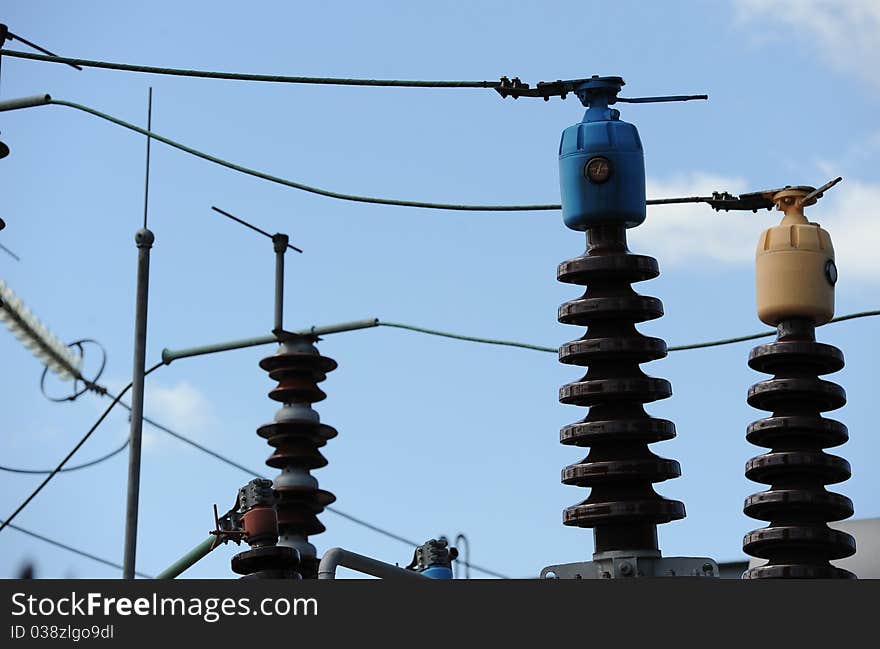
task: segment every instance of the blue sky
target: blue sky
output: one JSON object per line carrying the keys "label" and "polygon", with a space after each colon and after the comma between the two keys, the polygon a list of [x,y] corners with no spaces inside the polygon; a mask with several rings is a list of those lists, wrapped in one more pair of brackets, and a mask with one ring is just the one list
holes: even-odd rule
{"label": "blue sky", "polygon": [[[832,234],[838,257],[837,314],[876,308],[880,137],[875,118],[880,100],[880,11],[873,1],[600,2],[263,3],[73,3],[11,0],[0,17],[12,31],[66,56],[174,67],[315,76],[493,80],[505,74],[530,82],[600,75],[622,75],[627,96],[708,92],[709,102],[621,106],[622,118],[637,124],[645,147],[649,198],[820,183],[840,174],[846,179],[808,213]],[[555,321],[557,306],[577,292],[555,281],[556,265],[584,251],[582,235],[564,228],[559,213],[461,213],[340,202],[245,177],[156,143],[152,151],[150,226],[154,232],[147,360],[155,363],[163,349],[265,334],[272,327],[273,263],[270,242],[209,211],[214,204],[272,231],[286,231],[305,254],[288,256],[286,326],[292,328],[372,317],[459,332],[556,346],[581,334]],[[583,410],[557,403],[557,387],[579,375],[547,353],[476,345],[383,328],[326,337],[319,349],[340,363],[323,386],[329,397],[316,408],[341,434],[324,449],[330,465],[314,473],[343,510],[415,540],[466,533],[473,561],[512,576],[536,576],[544,565],[590,559],[592,532],[562,526],[561,510],[585,497],[588,491],[559,484],[559,470],[583,455],[558,443],[558,428],[583,416]],[[481,203],[558,202],[556,152],[560,132],[584,113],[577,101],[503,100],[491,90],[397,89],[280,85],[148,76],[4,58],[0,99],[47,92],[144,125],[148,87],[152,86],[154,131],[236,162],[331,190],[414,200]],[[96,338],[110,353],[104,382],[119,388],[131,378],[136,251],[133,239],[142,217],[144,138],[69,108],[51,106],[0,114],[0,132],[13,153],[0,163],[0,212],[8,225],[0,240],[23,258],[0,257],[0,274],[61,339]],[[746,389],[763,377],[746,366],[750,342],[716,349],[678,352],[644,367],[649,374],[671,380],[674,396],[648,409],[677,423],[678,437],[651,449],[681,462],[683,477],[657,486],[659,493],[684,501],[689,516],[659,529],[663,554],[740,559],[742,535],[760,524],[742,515],[742,500],[762,487],[743,478],[744,461],[760,452],[744,440],[745,425],[763,415],[745,404]],[[663,299],[667,315],[640,328],[672,345],[750,333],[763,327],[755,315],[753,253],[760,231],[778,221],[776,213],[716,213],[704,206],[650,208],[647,222],[630,235],[632,250],[659,258],[662,276],[637,290]],[[245,465],[261,469],[270,449],[254,431],[276,411],[266,394],[273,385],[256,363],[273,350],[267,347],[180,361],[149,376],[145,413]],[[248,477],[148,427],[143,460],[138,568],[154,575],[204,537],[212,524],[211,505],[227,508]],[[90,396],[69,404],[49,404],[38,391],[41,366],[11,335],[0,331],[2,397],[1,464],[39,468],[55,465],[107,405]],[[18,525],[121,562],[127,461],[123,454],[95,468],[58,476],[17,519]],[[857,518],[880,517],[880,440],[875,433],[876,322],[866,319],[822,327],[818,337],[843,349],[848,366],[832,378],[846,388],[850,403],[834,415],[850,427],[851,441],[836,451],[853,464],[853,478],[835,489],[853,499]],[[117,577],[119,572],[7,529],[0,536],[0,576],[13,576],[23,560],[35,560],[41,577]],[[328,532],[311,538],[320,551],[337,545],[390,562],[408,562],[412,549],[328,513],[321,515]],[[128,433],[125,411],[111,415],[73,461],[86,461],[118,446]],[[0,473],[0,512],[10,513],[41,478]],[[234,546],[219,549],[186,576],[227,578]]]}

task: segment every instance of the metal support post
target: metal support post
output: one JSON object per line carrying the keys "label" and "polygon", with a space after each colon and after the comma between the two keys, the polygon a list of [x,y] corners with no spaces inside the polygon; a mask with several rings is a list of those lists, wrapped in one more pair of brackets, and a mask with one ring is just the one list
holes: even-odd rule
{"label": "metal support post", "polygon": [[143,414],[146,346],[150,251],[154,241],[154,235],[148,228],[138,230],[135,238],[138,249],[138,259],[135,328],[134,361],[131,410],[128,485],[123,570],[123,579],[134,579],[137,531]]}

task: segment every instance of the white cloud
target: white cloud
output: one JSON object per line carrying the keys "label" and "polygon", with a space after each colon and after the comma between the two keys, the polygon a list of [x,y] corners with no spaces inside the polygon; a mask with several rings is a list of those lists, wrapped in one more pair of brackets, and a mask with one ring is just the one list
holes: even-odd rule
{"label": "white cloud", "polygon": [[[880,89],[880,51],[877,46],[880,41],[880,2],[876,0],[735,0],[738,17],[743,23],[763,25],[766,32],[772,32],[781,37],[801,41],[812,47],[833,67],[843,72],[854,74]],[[788,26],[784,34],[779,34],[779,25]]]}
{"label": "white cloud", "polygon": [[[753,264],[756,244],[761,231],[780,222],[781,215],[778,211],[740,212],[716,212],[703,203],[649,207],[647,221],[641,226],[629,232],[633,250],[657,257],[664,264],[701,266],[709,263],[740,266]],[[880,202],[880,184],[847,179],[829,192],[816,206],[807,209],[807,217],[819,223],[831,233],[842,281],[851,280],[867,283],[880,283],[880,267],[875,252],[880,249],[880,221],[873,214]],[[713,191],[724,190],[735,194],[763,188],[748,186],[743,179],[703,173],[693,173],[670,179],[648,179],[647,192],[648,197],[667,197],[707,195]]]}
{"label": "white cloud", "polygon": [[160,422],[164,422],[168,425],[195,433],[205,430],[213,421],[210,404],[206,396],[197,388],[186,381],[180,381],[174,385],[167,387],[156,384],[147,384],[145,391],[145,412]]}
{"label": "white cloud", "polygon": [[[166,386],[148,381],[145,386],[144,407],[145,416],[176,431],[191,438],[197,439],[216,423],[209,400],[199,389],[186,381],[180,381],[173,385]],[[145,450],[162,451],[180,448],[180,443],[146,422],[143,428],[143,446]]]}
{"label": "white cloud", "polygon": [[[715,212],[705,204],[682,204],[678,205],[649,206],[646,223],[630,232],[634,250],[645,251],[661,260],[662,265],[697,262],[748,263],[754,252],[755,241],[768,220],[758,218],[750,212]],[[744,180],[699,172],[664,180],[648,179],[646,193],[649,198],[657,198],[711,195],[712,191],[728,191],[736,195],[750,189]]]}

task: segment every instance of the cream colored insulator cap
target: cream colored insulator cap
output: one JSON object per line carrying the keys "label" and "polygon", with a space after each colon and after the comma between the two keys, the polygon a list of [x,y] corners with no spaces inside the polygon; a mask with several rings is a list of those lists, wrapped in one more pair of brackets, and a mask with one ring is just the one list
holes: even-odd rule
{"label": "cream colored insulator cap", "polygon": [[780,225],[765,230],[760,237],[756,254],[757,310],[760,320],[769,325],[775,326],[784,319],[797,318],[810,319],[816,326],[828,322],[834,315],[834,288],[837,278],[833,247],[829,233],[817,224],[809,222],[804,215],[804,207],[816,203],[815,197],[803,204],[802,199],[814,189],[810,187],[788,187],[772,196],[777,208],[786,213]]}

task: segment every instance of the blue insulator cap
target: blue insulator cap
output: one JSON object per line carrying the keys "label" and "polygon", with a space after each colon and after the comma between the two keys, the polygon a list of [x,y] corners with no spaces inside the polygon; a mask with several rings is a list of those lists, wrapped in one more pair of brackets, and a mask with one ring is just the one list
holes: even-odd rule
{"label": "blue insulator cap", "polygon": [[619,119],[619,111],[608,107],[616,101],[616,95],[623,83],[619,77],[595,77],[576,90],[581,100],[588,108],[583,121],[564,130],[561,138],[559,157],[561,199],[564,223],[569,228],[582,231],[597,224],[619,224],[629,228],[641,224],[646,216],[645,170],[643,149],[636,126]]}
{"label": "blue insulator cap", "polygon": [[443,566],[431,566],[421,571],[422,576],[434,579],[453,579],[453,574],[451,568]]}

